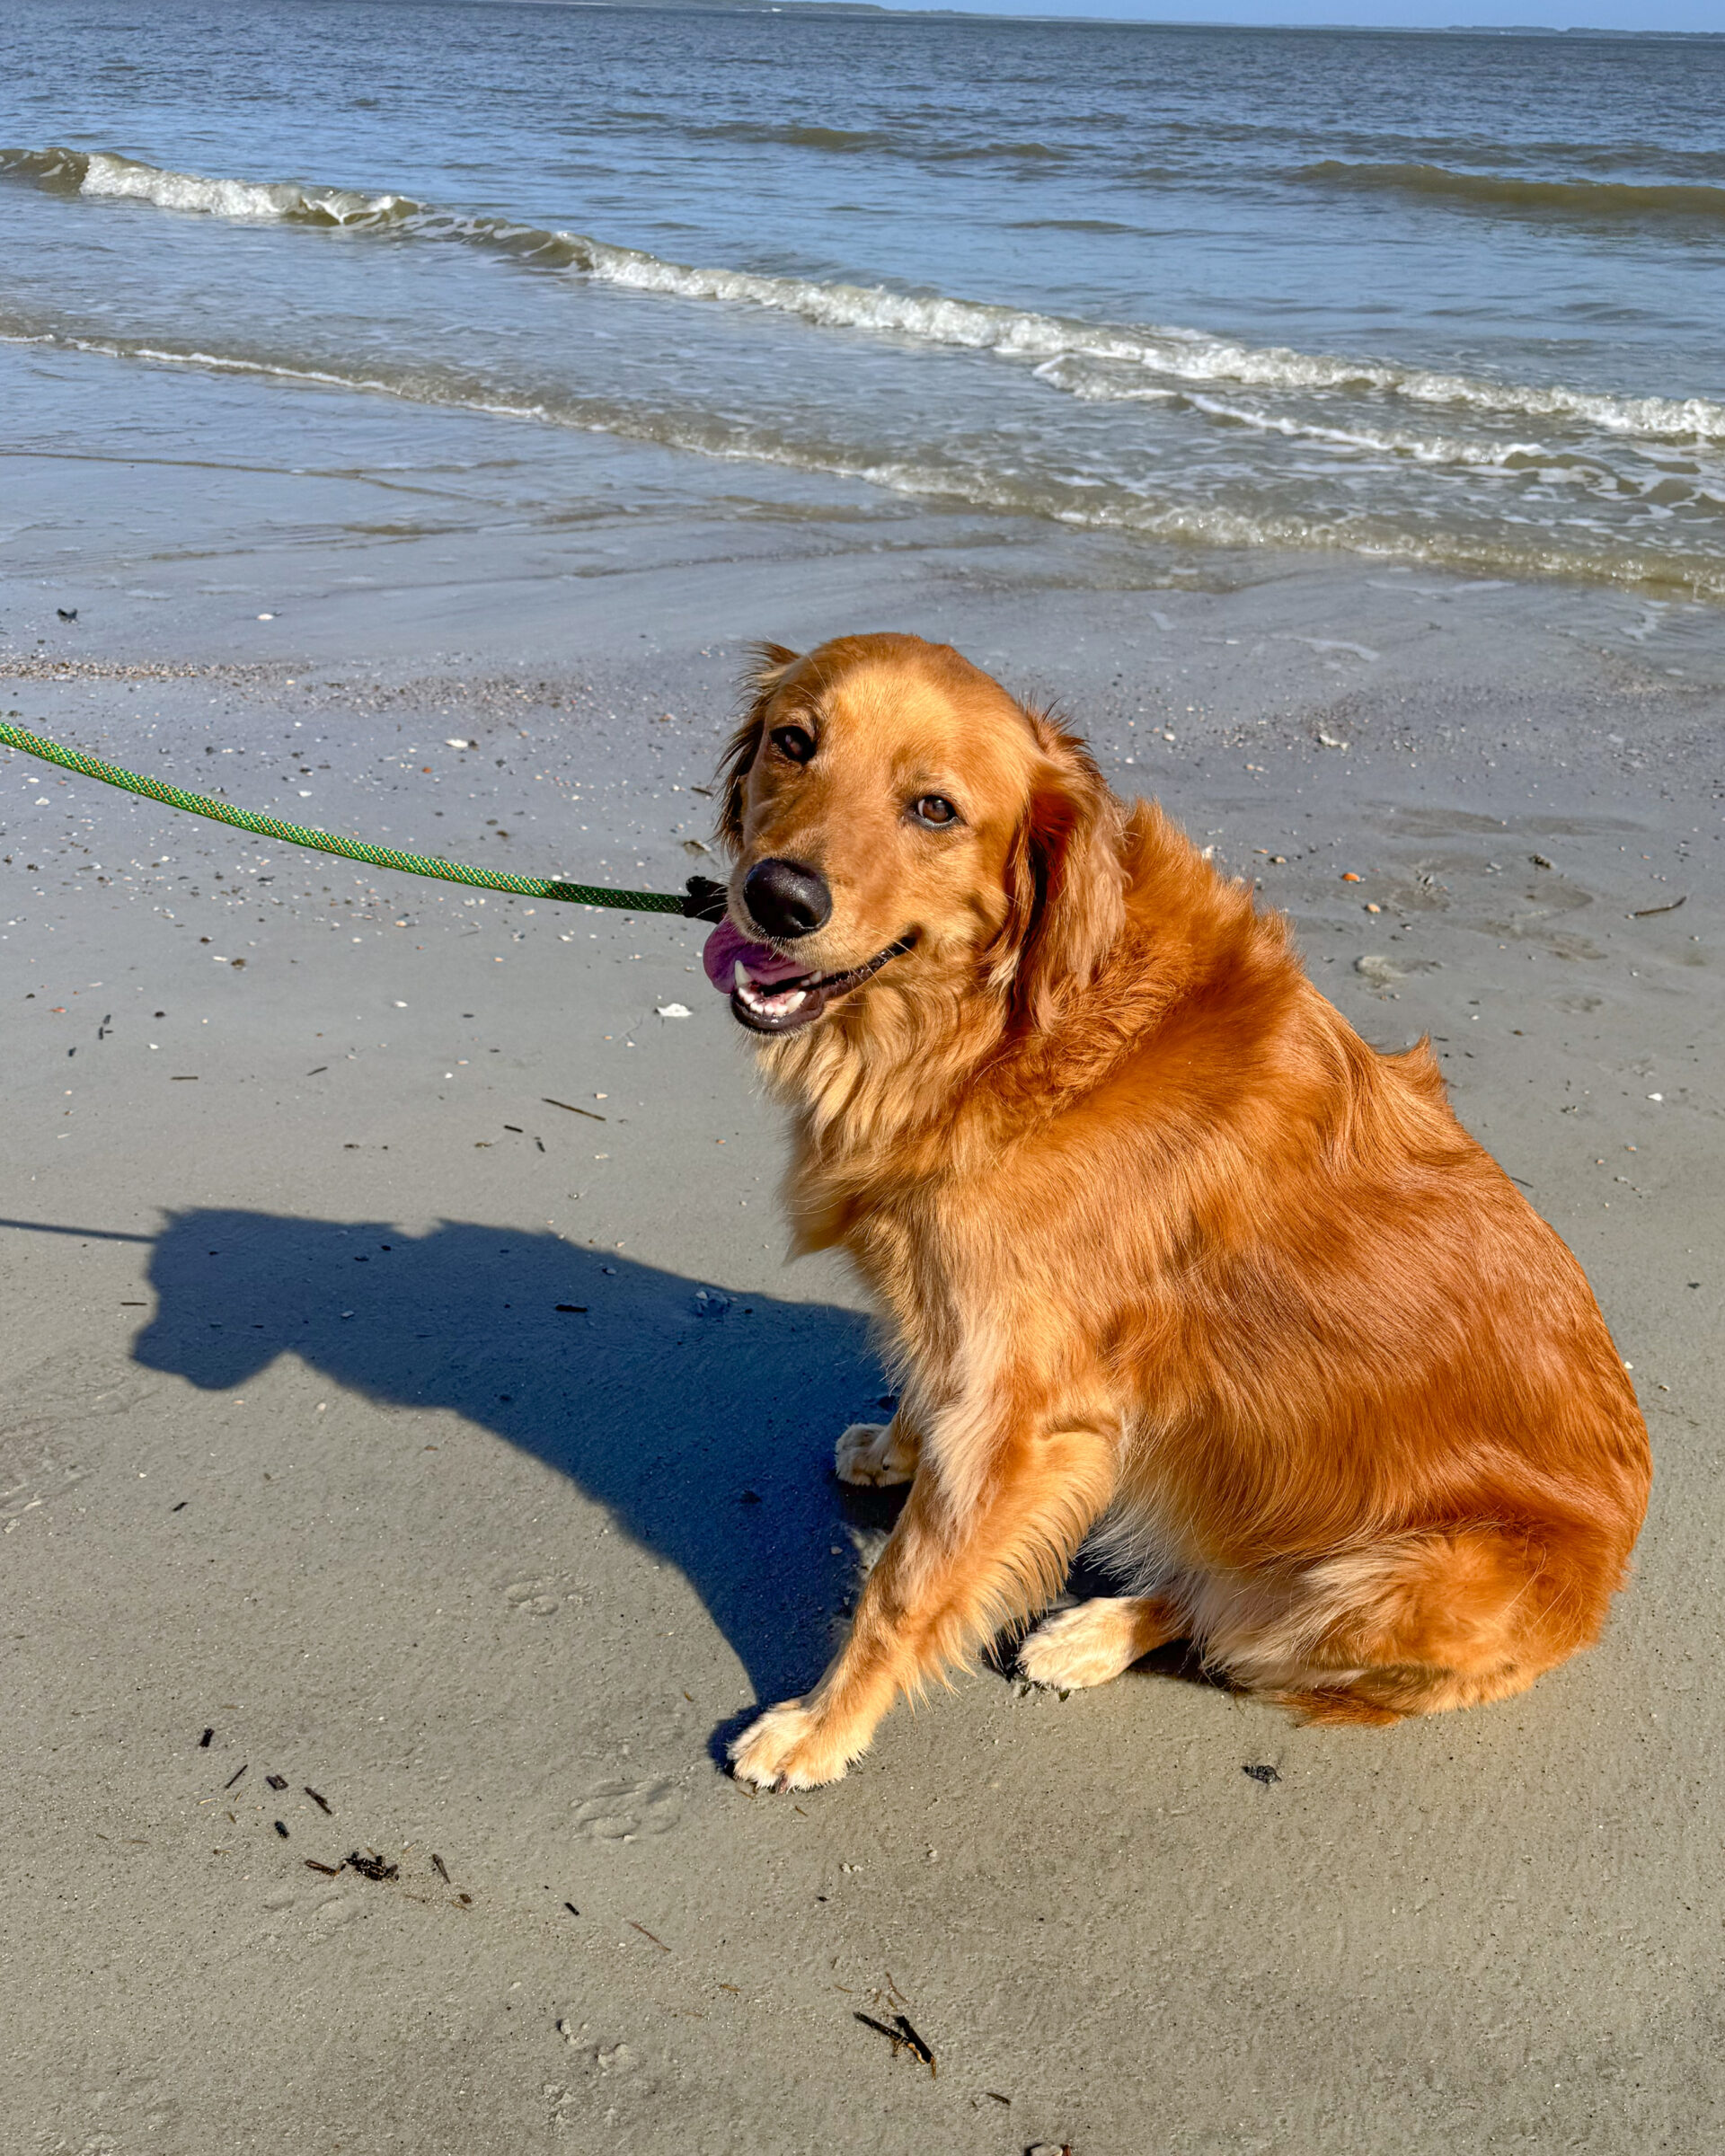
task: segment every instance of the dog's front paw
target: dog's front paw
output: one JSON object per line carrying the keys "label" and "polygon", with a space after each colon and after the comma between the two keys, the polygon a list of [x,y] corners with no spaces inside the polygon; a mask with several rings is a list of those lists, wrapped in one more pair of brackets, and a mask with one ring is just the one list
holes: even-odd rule
{"label": "dog's front paw", "polygon": [[735,1777],[761,1789],[806,1790],[843,1778],[853,1756],[809,1710],[794,1700],[774,1707],[744,1731],[728,1748]]}
{"label": "dog's front paw", "polygon": [[913,1479],[916,1457],[898,1437],[896,1424],[879,1425],[859,1424],[849,1427],[836,1442],[835,1468],[838,1480],[854,1485],[878,1487],[898,1486]]}

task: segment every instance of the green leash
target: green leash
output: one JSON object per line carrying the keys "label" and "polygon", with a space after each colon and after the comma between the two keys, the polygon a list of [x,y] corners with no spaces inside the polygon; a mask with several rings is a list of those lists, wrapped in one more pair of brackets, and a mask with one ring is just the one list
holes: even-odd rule
{"label": "green leash", "polygon": [[180,789],[65,747],[4,721],[0,721],[0,745],[22,751],[61,767],[179,809],[279,841],[413,875],[502,892],[590,906],[672,915],[705,921],[719,921],[725,914],[724,887],[704,877],[690,877],[684,895],[619,889],[489,871],[307,828]]}

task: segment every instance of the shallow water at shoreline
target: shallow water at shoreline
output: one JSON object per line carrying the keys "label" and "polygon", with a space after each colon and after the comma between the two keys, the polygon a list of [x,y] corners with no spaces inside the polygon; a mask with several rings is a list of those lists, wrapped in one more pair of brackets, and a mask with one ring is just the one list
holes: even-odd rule
{"label": "shallow water at shoreline", "polygon": [[[25,1],[0,110],[0,203],[11,241],[0,302],[13,446],[42,449],[104,430],[115,376],[171,377],[119,453],[243,459],[247,437],[220,384],[248,378],[267,399],[367,405],[367,472],[448,475],[450,442],[466,442],[464,489],[501,453],[547,517],[580,494],[557,437],[597,434],[654,452],[641,485],[708,501],[717,464],[734,493],[849,510],[858,492],[1194,547],[1341,550],[1490,575],[1570,577],[1725,597],[1725,398],[1717,303],[1725,239],[1725,41],[1408,38],[590,10],[277,2],[236,22],[190,0],[123,30],[113,0]],[[71,71],[67,44],[110,57]]]}

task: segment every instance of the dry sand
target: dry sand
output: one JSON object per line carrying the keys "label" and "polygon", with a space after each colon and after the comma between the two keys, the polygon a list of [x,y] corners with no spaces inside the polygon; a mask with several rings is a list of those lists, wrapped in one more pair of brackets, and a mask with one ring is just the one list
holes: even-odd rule
{"label": "dry sand", "polygon": [[[775,1127],[687,925],[470,896],[252,842],[11,757],[0,776],[0,981],[8,1089],[0,1459],[6,1604],[4,2143],[33,2156],[696,2152],[721,2156],[1303,2152],[1707,2151],[1721,2137],[1719,1645],[1722,630],[1716,615],[1604,592],[1472,585],[1355,563],[1168,560],[976,519],[898,517],[891,526],[618,526],[606,560],[489,540],[373,550],[362,590],[304,546],[254,554],[240,593],[199,590],[208,564],[4,589],[0,707],[101,754],[326,826],[489,862],[668,887],[694,868],[742,640],[894,625],[950,639],[1022,691],[1060,695],[1121,789],[1150,791],[1295,917],[1319,983],[1375,1041],[1436,1035],[1460,1110],[1586,1263],[1650,1413],[1659,1472],[1636,1576],[1603,1646],[1507,1705],[1384,1733],[1310,1732],[1163,1668],[1063,1701],[986,1672],[890,1720],[845,1784],[801,1798],[751,1799],[714,1763],[741,1717],[813,1680],[888,1510],[835,1486],[831,1440],[882,1393],[854,1286],[826,1260],[783,1268]],[[938,2075],[856,2019],[904,2012],[936,2053]],[[328,1871],[375,1851],[394,1876]]]}

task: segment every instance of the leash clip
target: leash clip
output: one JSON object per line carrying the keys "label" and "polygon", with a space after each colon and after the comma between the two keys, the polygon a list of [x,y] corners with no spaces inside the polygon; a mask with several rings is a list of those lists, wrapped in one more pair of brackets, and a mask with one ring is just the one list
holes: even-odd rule
{"label": "leash clip", "polygon": [[686,892],[681,903],[681,914],[686,918],[716,923],[726,917],[728,902],[726,887],[712,879],[694,874],[687,879]]}

